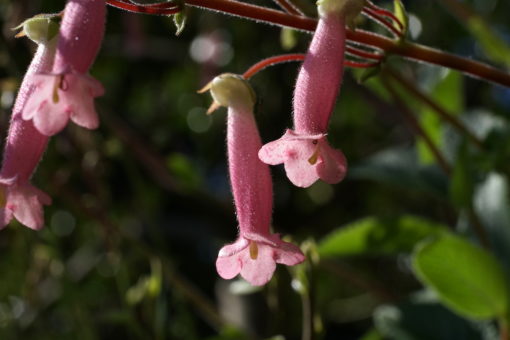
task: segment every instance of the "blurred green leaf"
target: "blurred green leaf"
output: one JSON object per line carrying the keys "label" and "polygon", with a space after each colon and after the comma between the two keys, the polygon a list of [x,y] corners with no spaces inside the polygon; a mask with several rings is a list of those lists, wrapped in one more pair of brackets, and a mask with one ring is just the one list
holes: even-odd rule
{"label": "blurred green leaf", "polygon": [[401,148],[394,148],[384,150],[366,159],[362,162],[350,167],[349,177],[355,179],[368,179],[413,191],[425,193],[442,198],[446,198],[448,192],[447,183],[447,179],[443,173],[435,168],[418,164],[416,153],[414,150]]}
{"label": "blurred green leaf", "polygon": [[[444,69],[446,70],[443,77],[432,90],[430,96],[434,101],[448,112],[452,114],[457,115],[464,111],[464,104],[463,77],[459,72]],[[435,145],[441,149],[443,142],[443,122],[438,116],[428,105],[422,104],[420,112],[420,122],[426,134],[431,138]],[[426,144],[420,139],[418,139],[417,148],[420,161],[424,164],[431,164],[435,162],[435,157],[431,152]]]}
{"label": "blurred green leaf", "polygon": [[422,283],[437,293],[439,298],[444,304],[465,317],[476,319],[490,319],[506,315],[508,301],[507,282],[505,275],[501,267],[494,257],[484,250],[457,236],[451,235],[444,235],[434,240],[426,242],[418,246],[413,256],[412,265],[414,271]]}
{"label": "blurred green leaf", "polygon": [[178,36],[182,33],[186,25],[187,19],[187,12],[184,8],[183,10],[173,15],[173,21],[176,28],[176,32],[175,35]]}
{"label": "blurred green leaf", "polygon": [[184,154],[177,153],[173,153],[167,157],[166,164],[173,176],[174,176],[183,184],[189,189],[196,189],[201,185],[202,179],[200,175],[196,170],[196,168]]}
{"label": "blurred green leaf", "polygon": [[136,284],[128,289],[125,296],[126,300],[126,302],[130,305],[135,305],[141,302],[144,298],[148,292],[148,288],[150,283],[150,277],[145,276],[141,277],[140,277]]}
{"label": "blurred green leaf", "polygon": [[297,31],[293,29],[285,27],[281,29],[280,37],[280,41],[282,48],[286,51],[293,49],[296,45],[298,41],[297,36]]}
{"label": "blurred green leaf", "polygon": [[470,167],[470,162],[466,145],[464,143],[460,148],[453,170],[450,183],[450,196],[453,204],[460,208],[465,208],[470,207],[474,190],[474,184],[472,171]]}
{"label": "blurred green leaf", "polygon": [[324,257],[362,255],[371,254],[369,255],[393,254],[404,252],[410,252],[417,243],[429,236],[441,234],[447,232],[447,228],[443,225],[426,220],[419,217],[411,216],[403,216],[396,218],[378,218],[370,217],[339,228],[321,241],[318,248],[319,254]]}
{"label": "blurred green leaf", "polygon": [[474,199],[474,206],[477,213],[480,218],[481,222],[489,234],[490,241],[495,253],[498,257],[506,266],[510,266],[510,212],[509,185],[507,177],[499,173],[491,172],[486,177],[476,188]]}
{"label": "blurred green leaf", "polygon": [[355,74],[358,84],[362,84],[374,77],[380,74],[381,69],[381,65],[379,63],[377,66],[368,68],[364,68],[360,71],[356,73]]}
{"label": "blurred green leaf", "polygon": [[228,326],[221,329],[220,334],[216,336],[210,337],[206,340],[241,340],[250,339],[250,338],[238,329],[232,326]]}
{"label": "blurred green leaf", "polygon": [[361,337],[359,340],[384,340],[384,339],[380,333],[375,329],[372,329]]}
{"label": "blurred green leaf", "polygon": [[151,261],[151,274],[147,282],[147,292],[149,296],[154,297],[158,296],[161,293],[163,278],[161,261],[154,257]]}
{"label": "blurred green leaf", "polygon": [[500,38],[492,28],[488,26],[486,22],[480,16],[472,16],[466,23],[470,31],[477,39],[485,54],[495,62],[504,65],[508,68],[510,68],[510,46],[507,42]]}
{"label": "blurred green leaf", "polygon": [[373,316],[375,325],[377,330],[384,339],[409,340],[450,340],[454,339],[473,340],[497,340],[484,335],[484,326],[481,322],[477,323],[471,322],[458,316],[443,306],[428,291],[416,293],[408,300],[396,305],[382,305],[375,309]]}
{"label": "blurred green leaf", "polygon": [[464,111],[464,93],[463,89],[464,85],[464,80],[463,75],[459,72],[445,69],[444,77],[441,79],[432,91],[432,96],[438,104],[451,114],[458,115]]}

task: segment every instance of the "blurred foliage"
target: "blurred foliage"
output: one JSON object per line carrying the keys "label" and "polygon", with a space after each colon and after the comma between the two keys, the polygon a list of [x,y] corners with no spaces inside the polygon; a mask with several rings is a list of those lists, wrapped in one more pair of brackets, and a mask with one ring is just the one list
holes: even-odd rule
{"label": "blurred foliage", "polygon": [[479,319],[492,319],[497,318],[504,319],[507,313],[508,295],[507,289],[508,285],[504,272],[493,256],[460,237],[449,235],[444,235],[434,240],[428,241],[418,247],[413,257],[413,268],[420,279],[427,285],[436,291],[442,301],[460,314],[470,318]]}
{"label": "blurred foliage", "polygon": [[[396,88],[400,97],[416,116],[450,165],[452,174],[445,174],[412,129],[407,125],[385,89],[379,73],[359,85],[360,72],[348,69],[327,137],[333,145],[343,150],[351,166],[347,179],[335,186],[319,182],[307,189],[291,187],[281,167],[272,168],[275,189],[274,232],[293,235],[293,241],[306,245],[310,260],[296,269],[279,268],[270,284],[261,289],[253,289],[241,280],[225,281],[218,278],[214,266],[218,248],[236,237],[236,225],[225,160],[225,119],[223,110],[211,116],[204,115],[211,99],[195,91],[221,72],[242,73],[258,60],[286,51],[305,52],[310,35],[191,8],[180,18],[140,16],[109,7],[106,37],[91,73],[103,83],[108,92],[96,102],[102,123],[98,131],[87,131],[71,126],[53,139],[32,181],[53,197],[53,204],[45,210],[46,227],[37,233],[14,222],[0,233],[0,268],[3,279],[0,288],[0,339],[300,339],[303,307],[307,302],[316,315],[312,321],[320,339],[441,339],[497,339],[506,322],[510,252],[510,206],[508,186],[510,171],[510,90],[440,68],[389,57],[384,67],[392,67],[456,117],[483,142],[480,149],[404,88]],[[460,2],[478,14],[484,25],[460,21],[437,1],[402,1],[409,15],[409,36],[424,44],[481,61],[503,63],[508,49],[510,2],[501,0],[472,0]],[[61,11],[63,0],[0,0],[0,128],[6,131],[17,88],[35,48],[27,39],[14,39],[11,29],[33,14]],[[290,125],[292,90],[298,63],[288,63],[266,69],[251,79],[258,96],[256,116],[264,142],[275,139]],[[480,232],[481,227],[489,249],[479,249]],[[272,1],[249,1],[274,8]],[[391,9],[394,1],[376,2]],[[312,8],[311,1],[298,0]]]}

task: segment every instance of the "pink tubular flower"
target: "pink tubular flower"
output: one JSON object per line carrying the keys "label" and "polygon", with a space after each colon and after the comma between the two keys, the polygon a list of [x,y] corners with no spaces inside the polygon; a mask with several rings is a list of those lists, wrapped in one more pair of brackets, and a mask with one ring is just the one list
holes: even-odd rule
{"label": "pink tubular flower", "polygon": [[42,133],[49,136],[56,134],[64,128],[70,119],[76,124],[89,129],[97,128],[99,124],[94,105],[94,98],[102,95],[104,90],[101,84],[87,73],[97,54],[104,32],[106,5],[104,0],[69,0],[66,6],[61,26],[55,61],[51,72],[40,72],[32,76],[31,81],[36,85],[37,89],[27,103],[23,111],[23,120],[33,120],[35,127]]}
{"label": "pink tubular flower", "polygon": [[[48,142],[48,137],[42,134],[36,129],[31,121],[22,120],[22,111],[27,101],[34,92],[35,87],[31,81],[32,75],[41,72],[46,72],[51,70],[55,54],[56,39],[52,36],[48,37],[38,34],[37,29],[44,29],[40,24],[35,23],[35,33],[26,28],[27,35],[32,38],[30,33],[41,38],[38,49],[22,83],[13,110],[7,139],[4,152],[2,166],[0,170],[0,229],[8,224],[13,217],[26,226],[32,229],[40,229],[43,225],[43,211],[42,206],[51,204],[51,198],[46,194],[30,184],[30,178],[40,160]],[[48,20],[49,27],[55,24]],[[30,27],[29,19],[25,26]],[[38,18],[34,21],[42,20]]]}
{"label": "pink tubular flower", "polygon": [[342,152],[334,149],[329,146],[326,136],[329,121],[343,77],[343,70],[347,16],[351,15],[356,7],[362,8],[363,1],[357,0],[323,0],[319,6],[320,18],[314,35],[296,82],[294,97],[294,129],[286,131],[282,138],[264,145],[259,152],[260,159],[267,164],[274,165],[284,163],[287,176],[294,185],[301,187],[307,187],[313,184],[319,178],[328,183],[333,184],[340,181],[344,178],[347,168],[347,162]]}
{"label": "pink tubular flower", "polygon": [[257,154],[262,145],[253,113],[254,97],[251,89],[245,80],[238,76],[229,74],[225,74],[215,78],[209,87],[216,103],[228,107],[227,141],[230,178],[239,225],[239,236],[236,242],[225,246],[220,250],[216,263],[217,270],[220,276],[226,279],[231,279],[240,273],[242,277],[253,285],[263,285],[271,279],[277,263],[292,265],[298,264],[304,260],[304,256],[297,246],[287,242],[283,242],[278,234],[271,234],[270,228],[272,209],[272,184],[268,166],[259,160]]}

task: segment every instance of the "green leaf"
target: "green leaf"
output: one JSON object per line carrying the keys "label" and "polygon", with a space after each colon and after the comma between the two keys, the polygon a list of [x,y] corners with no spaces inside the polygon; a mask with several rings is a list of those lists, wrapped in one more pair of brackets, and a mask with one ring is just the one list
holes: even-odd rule
{"label": "green leaf", "polygon": [[[393,1],[394,5],[394,12],[395,16],[400,20],[404,27],[402,32],[407,33],[408,29],[408,23],[409,21],[407,12],[404,5],[401,0],[395,0]],[[397,29],[401,29],[400,28],[395,22],[394,25]],[[406,34],[402,35],[405,36]]]}
{"label": "green leaf", "polygon": [[450,183],[450,196],[453,204],[459,208],[466,208],[470,207],[474,191],[474,185],[473,172],[469,164],[471,164],[468,153],[467,147],[464,143],[460,148],[453,170]]}
{"label": "green leaf", "polygon": [[438,302],[436,297],[429,291],[422,291],[412,295],[408,300],[401,302],[397,305],[381,305],[374,310],[373,315],[374,324],[381,337],[385,339],[414,340],[446,340],[457,339],[470,340],[491,339],[488,337],[482,337],[486,322],[479,322],[475,323],[462,318],[446,308]]}
{"label": "green leaf", "polygon": [[489,235],[491,245],[497,257],[506,267],[510,267],[510,191],[508,178],[501,174],[494,172],[490,172],[486,177],[476,188],[474,199],[474,207],[482,223]]}
{"label": "green leaf", "polygon": [[485,54],[495,62],[505,65],[508,68],[510,68],[510,46],[499,36],[496,33],[483,19],[477,16],[473,16],[467,21],[467,25],[471,32],[477,39]]}
{"label": "green leaf", "polygon": [[443,199],[448,199],[448,181],[446,176],[439,170],[433,167],[418,164],[416,152],[414,149],[402,148],[392,148],[381,151],[358,164],[351,166],[349,176],[353,179],[358,179],[371,180],[402,188],[414,192],[424,193]]}
{"label": "green leaf", "polygon": [[[457,115],[464,111],[463,86],[463,79],[460,73],[445,69],[442,78],[433,89],[430,95],[434,101],[448,112],[452,114]],[[420,122],[425,132],[440,149],[442,148],[443,122],[433,110],[427,105],[423,104],[420,113]],[[426,144],[419,138],[417,146],[420,161],[424,164],[430,164],[435,162],[435,157],[431,152]]]}
{"label": "green leaf", "polygon": [[371,330],[364,334],[360,340],[384,340],[384,339],[380,333],[375,329],[371,329]]}
{"label": "green leaf", "polygon": [[142,276],[144,277],[140,277],[135,285],[129,288],[126,292],[125,296],[126,302],[130,305],[135,305],[140,303],[145,297],[147,293],[147,290],[150,278],[146,276]]}
{"label": "green leaf", "polygon": [[283,49],[287,51],[293,49],[296,45],[298,41],[297,36],[297,32],[296,30],[285,27],[281,29],[280,38],[280,43]]}
{"label": "green leaf", "polygon": [[196,168],[186,155],[179,153],[173,153],[168,156],[166,160],[166,164],[168,168],[174,177],[178,179],[187,189],[195,189],[199,187],[202,183],[202,179],[200,175],[196,170]]}
{"label": "green leaf", "polygon": [[412,268],[422,283],[437,293],[439,299],[447,306],[462,316],[474,319],[489,319],[506,316],[508,295],[506,277],[501,267],[494,257],[484,250],[457,236],[445,234],[441,237],[432,241],[428,241],[417,247],[412,260]]}
{"label": "green leaf", "polygon": [[396,218],[379,218],[369,217],[337,229],[319,243],[318,249],[320,256],[325,257],[363,255],[383,255],[394,254],[402,252],[410,252],[417,243],[427,237],[447,232],[447,227],[415,216],[403,216]]}
{"label": "green leaf", "polygon": [[176,31],[175,35],[178,36],[182,33],[185,27],[187,20],[187,14],[185,10],[181,10],[183,11],[177,13],[173,15],[173,21],[175,25],[176,29]]}
{"label": "green leaf", "polygon": [[379,63],[377,66],[368,68],[364,68],[361,72],[354,74],[358,76],[356,77],[358,84],[362,84],[366,82],[368,80],[374,77],[379,75],[381,71],[381,66]]}

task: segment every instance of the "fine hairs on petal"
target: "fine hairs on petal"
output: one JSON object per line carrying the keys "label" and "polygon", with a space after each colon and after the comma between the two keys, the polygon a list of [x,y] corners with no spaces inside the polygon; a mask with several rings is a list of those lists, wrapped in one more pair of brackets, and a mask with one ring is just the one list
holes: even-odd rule
{"label": "fine hairs on petal", "polygon": [[23,112],[23,118],[26,120],[33,119],[35,127],[43,134],[49,136],[55,135],[63,129],[70,119],[78,125],[90,129],[98,128],[99,120],[95,109],[94,98],[104,94],[104,88],[99,82],[88,75],[84,75],[75,73],[61,75],[55,74],[38,74],[31,77],[31,81],[36,85],[37,90],[28,100]]}
{"label": "fine hairs on petal", "polygon": [[21,185],[14,185],[8,188],[7,201],[5,209],[12,211],[12,214],[19,222],[32,229],[37,230],[41,229],[44,225],[43,214],[43,205],[47,205],[51,204],[51,198],[45,193],[29,184],[23,184]]}
{"label": "fine hairs on petal", "polygon": [[104,89],[100,83],[88,75],[88,71],[98,53],[104,33],[106,10],[106,4],[104,0],[72,0],[67,1],[59,31],[59,36],[53,65],[51,69],[44,72],[38,72],[31,77],[36,88],[26,104],[23,113],[23,119],[28,120],[33,119],[35,127],[44,135],[51,136],[61,131],[70,120],[80,126],[90,129],[98,128],[99,122],[93,100],[104,93]]}
{"label": "fine hairs on petal", "polygon": [[360,0],[321,0],[318,7],[327,13],[320,16],[318,24],[309,48],[299,72],[294,91],[293,108],[293,118],[294,128],[285,132],[284,136],[278,140],[265,144],[259,152],[259,158],[267,164],[274,165],[283,163],[288,178],[295,186],[307,188],[320,179],[331,184],[339,183],[345,176],[346,168],[346,160],[341,151],[330,148],[326,136],[330,118],[333,111],[343,77],[343,67],[346,37],[345,19],[344,15],[331,15],[345,12],[349,8],[358,6],[364,2]]}
{"label": "fine hairs on petal", "polygon": [[[271,278],[276,268],[276,263],[292,266],[302,262],[306,259],[298,246],[280,240],[276,246],[272,246],[264,243],[246,240],[241,237],[234,244],[242,244],[247,246],[243,247],[232,247],[232,245],[227,245],[221,250],[216,263],[216,267],[219,275],[225,279],[231,279],[240,274],[246,281],[255,286],[260,286],[266,284]],[[255,257],[251,248],[246,245],[250,243],[257,249]],[[236,248],[235,252],[231,251]]]}
{"label": "fine hairs on petal", "polygon": [[[228,107],[227,126],[227,148],[230,180],[239,226],[239,236],[236,242],[225,246],[220,250],[216,264],[218,274],[225,279],[230,279],[239,274],[253,285],[264,285],[272,278],[278,259],[283,259],[282,263],[295,263],[290,258],[301,259],[302,254],[297,247],[291,247],[281,248],[284,243],[277,234],[271,234],[270,229],[273,199],[272,194],[272,183],[269,167],[258,158],[259,151],[262,145],[253,112],[253,108],[255,101],[254,93],[248,82],[240,76],[229,74],[224,74],[215,78],[204,90],[210,90],[216,103]],[[286,255],[286,252],[298,252],[298,255]]]}
{"label": "fine hairs on petal", "polygon": [[347,163],[343,153],[330,147],[324,134],[300,135],[291,130],[287,130],[284,136],[278,140],[268,143],[261,148],[258,154],[261,161],[271,165],[284,164],[287,176],[294,185],[305,188],[310,186],[318,180],[321,179],[328,183],[333,184],[337,183],[343,179],[345,175],[347,167]]}

